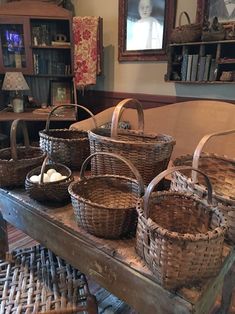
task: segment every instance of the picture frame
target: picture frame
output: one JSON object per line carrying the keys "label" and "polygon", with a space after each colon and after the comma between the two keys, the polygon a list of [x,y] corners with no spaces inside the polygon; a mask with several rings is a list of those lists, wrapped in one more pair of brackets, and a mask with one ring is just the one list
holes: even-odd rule
{"label": "picture frame", "polygon": [[[155,45],[151,40],[152,44],[144,45],[144,41],[146,44],[146,36],[142,36],[142,40],[139,40],[140,44],[139,46],[131,45],[131,41],[135,43],[138,41],[134,39],[134,27],[135,23],[141,19],[140,14],[139,0],[119,0],[119,16],[118,39],[119,44],[118,57],[119,62],[126,61],[160,61],[167,60],[167,45],[169,41],[171,33],[175,25],[176,1],[168,0],[152,0],[151,20],[157,20],[158,24],[154,21],[151,25],[157,25],[149,27],[152,29],[158,29],[157,34],[161,34],[159,39],[155,41]],[[141,37],[141,33],[136,36]]]}
{"label": "picture frame", "polygon": [[51,80],[50,83],[50,97],[49,102],[52,107],[64,104],[69,104],[73,103],[72,83],[70,81],[60,80]]}
{"label": "picture frame", "polygon": [[[216,16],[221,23],[225,24],[233,22],[235,22],[235,0],[232,0],[228,2],[224,0],[198,0],[197,3],[197,21],[202,23],[203,24],[205,19],[211,20]],[[227,5],[232,5],[227,9],[226,7]]]}

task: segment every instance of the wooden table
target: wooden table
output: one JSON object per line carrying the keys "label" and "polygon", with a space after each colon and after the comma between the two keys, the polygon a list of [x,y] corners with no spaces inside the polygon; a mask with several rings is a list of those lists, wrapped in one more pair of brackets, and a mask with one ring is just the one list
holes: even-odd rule
{"label": "wooden table", "polygon": [[[92,277],[95,281],[115,295],[125,301],[142,314],[152,314],[156,313],[165,314],[171,313],[184,314],[190,313],[207,314],[214,303],[217,295],[222,287],[224,276],[227,274],[235,260],[235,251],[230,245],[224,245],[224,261],[219,274],[214,278],[206,281],[190,288],[183,288],[174,292],[170,292],[164,289],[155,281],[154,277],[144,264],[142,260],[136,255],[134,247],[135,243],[134,239],[122,240],[108,240],[100,239],[88,234],[76,225],[71,204],[59,207],[51,206],[44,206],[29,198],[23,189],[9,190],[0,189],[0,209],[5,220],[26,233],[39,242],[52,250],[73,265]],[[223,310],[219,313],[227,313],[227,310]]]}

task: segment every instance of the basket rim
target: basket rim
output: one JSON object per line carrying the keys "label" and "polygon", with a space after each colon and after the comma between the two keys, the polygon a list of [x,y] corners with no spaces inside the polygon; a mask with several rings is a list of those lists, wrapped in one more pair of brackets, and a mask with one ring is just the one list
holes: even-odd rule
{"label": "basket rim", "polygon": [[[55,165],[63,166],[69,173],[69,174],[70,175],[63,179],[58,181],[48,182],[43,182],[41,183],[37,182],[33,182],[29,179],[34,171],[39,170],[40,173],[40,171],[42,167],[43,166],[39,166],[35,168],[28,172],[26,176],[25,181],[29,182],[32,186],[34,185],[36,187],[53,185],[62,183],[66,183],[65,182],[70,184],[73,181],[73,175],[71,169],[66,166],[66,165],[59,163],[54,163],[50,165],[52,166]],[[67,182],[70,181],[72,181],[71,182]]]}
{"label": "basket rim", "polygon": [[[176,141],[174,137],[170,135],[158,133],[145,133],[134,130],[121,130],[122,134],[120,135],[128,135],[129,132],[133,135],[142,135],[142,136],[153,140],[150,142],[133,141],[121,140],[102,135],[95,133],[96,130],[103,130],[102,128],[98,128],[96,129],[88,130],[88,136],[90,140],[92,138],[91,137],[102,140],[102,141],[107,142],[112,142],[118,144],[125,144],[139,146],[149,146],[153,147],[153,143],[157,148],[157,146],[162,145],[167,145],[172,144],[170,145],[175,145]],[[160,141],[160,140],[156,142],[156,138],[157,136],[161,136],[165,138],[167,140],[165,141]]]}
{"label": "basket rim", "polygon": [[74,186],[78,184],[82,181],[91,181],[95,179],[106,178],[110,178],[123,179],[130,182],[135,183],[138,187],[139,185],[139,184],[137,180],[129,177],[116,175],[107,174],[105,175],[101,175],[86,177],[85,178],[81,180],[79,177],[79,179],[74,181],[69,185],[68,190],[69,194],[77,200],[98,208],[106,210],[128,210],[133,208],[133,206],[131,207],[116,207],[118,206],[112,207],[105,206],[102,204],[98,204],[100,203],[93,202],[88,199],[82,197],[73,191]]}
{"label": "basket rim", "polygon": [[[214,153],[202,152],[200,158],[211,158],[220,159],[225,161],[230,162],[235,164],[235,158],[229,157],[226,155],[221,155]],[[181,175],[184,179],[185,180],[194,185],[200,192],[204,193],[206,192],[206,188],[203,184],[197,183],[193,183],[191,179],[181,172],[180,171],[176,171],[176,174]],[[233,198],[229,197],[231,196],[226,196],[216,192],[213,189],[213,197],[214,197],[223,202],[226,201],[232,203],[231,205],[235,205],[235,197]],[[189,159],[193,160],[193,155],[189,154],[185,154],[185,155],[178,156],[173,162],[173,166],[178,166],[174,163],[176,163],[182,160],[182,159],[185,160]]]}
{"label": "basket rim", "polygon": [[54,137],[46,133],[49,131],[50,132],[62,132],[60,133],[67,132],[71,132],[81,134],[81,133],[86,134],[87,134],[87,131],[73,129],[69,129],[63,128],[65,129],[50,129],[47,131],[44,129],[40,131],[39,130],[39,134],[40,138],[47,139],[45,140],[50,140],[64,142],[76,142],[87,141],[87,139],[85,136],[84,138],[68,139],[56,137]]}
{"label": "basket rim", "polygon": [[204,200],[201,200],[196,196],[192,193],[187,193],[171,191],[161,191],[159,192],[153,192],[152,195],[164,196],[175,195],[182,196],[185,198],[193,199],[195,201],[207,207],[212,212],[222,219],[221,225],[212,230],[210,230],[205,233],[197,233],[193,234],[187,233],[183,234],[178,232],[173,232],[161,226],[150,218],[150,216],[147,220],[144,216],[143,203],[143,198],[140,198],[137,203],[137,210],[139,217],[138,219],[144,219],[147,227],[152,233],[157,232],[162,236],[170,240],[195,242],[201,240],[206,241],[210,241],[211,239],[215,239],[219,237],[224,234],[227,229],[227,220],[218,206],[214,206],[212,205],[206,204]]}
{"label": "basket rim", "polygon": [[[12,160],[14,159],[2,159],[0,156],[0,164],[3,163],[16,163],[24,161],[27,162],[29,160],[35,160],[43,158],[41,157],[45,158],[46,154],[40,147],[30,146],[29,147],[23,146],[17,146],[17,149],[34,149],[34,150],[39,152],[41,154],[35,157],[26,158],[22,159]],[[0,154],[1,152],[10,151],[11,153],[11,148],[9,147],[0,150]]]}

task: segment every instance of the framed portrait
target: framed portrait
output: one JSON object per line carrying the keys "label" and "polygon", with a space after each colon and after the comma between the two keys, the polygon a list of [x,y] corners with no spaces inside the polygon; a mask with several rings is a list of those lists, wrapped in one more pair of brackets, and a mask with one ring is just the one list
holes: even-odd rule
{"label": "framed portrait", "polygon": [[217,17],[220,23],[225,23],[234,22],[235,20],[235,0],[198,0],[197,7],[197,20],[203,23],[204,19],[208,18],[210,22],[215,16]]}
{"label": "framed portrait", "polygon": [[55,80],[51,80],[50,83],[50,104],[51,106],[55,106],[65,104],[69,104],[73,103],[72,96],[72,83],[69,81]]}
{"label": "framed portrait", "polygon": [[155,61],[167,60],[166,51],[171,32],[175,24],[175,19],[176,1],[168,0],[119,0],[119,34],[118,38],[119,42],[119,50],[118,57],[119,61],[145,61],[157,60]]}

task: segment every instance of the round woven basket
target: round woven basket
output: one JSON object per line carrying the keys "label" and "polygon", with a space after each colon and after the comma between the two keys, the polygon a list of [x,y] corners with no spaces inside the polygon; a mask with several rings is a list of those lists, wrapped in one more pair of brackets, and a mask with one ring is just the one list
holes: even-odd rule
{"label": "round woven basket", "polygon": [[[112,119],[111,130],[100,128],[89,131],[88,132],[91,153],[100,152],[110,152],[124,157],[131,161],[141,174],[145,184],[147,184],[158,174],[167,168],[173,148],[175,144],[175,140],[171,136],[160,134],[152,134],[144,133],[144,115],[141,103],[137,100],[133,99],[125,99],[116,106],[114,110]],[[111,157],[103,155],[99,155],[92,160],[92,174],[96,175],[108,173],[112,173],[118,175],[124,175],[130,177],[134,176],[125,164]],[[118,124],[123,108],[128,104],[133,104],[137,108],[138,116],[138,131],[118,129]]]}
{"label": "round woven basket", "polygon": [[[69,168],[62,164],[57,163],[53,163],[47,164],[49,157],[47,156],[43,162],[42,166],[36,168],[32,170],[27,174],[25,182],[25,188],[30,197],[38,201],[43,202],[47,201],[58,202],[65,202],[70,200],[70,196],[68,192],[68,188],[70,184],[73,180],[72,172]],[[58,172],[62,175],[67,177],[63,180],[52,182],[43,182],[43,175],[46,171],[52,168]],[[31,176],[41,174],[39,183],[30,181]]]}
{"label": "round woven basket", "polygon": [[[69,187],[69,193],[70,193],[76,219],[79,226],[80,226],[90,233],[98,237],[114,239],[132,236],[135,234],[137,219],[136,204],[137,200],[144,192],[144,185],[141,177],[139,173],[131,163],[123,157],[109,153],[94,153],[85,160],[82,166],[80,176],[80,180],[72,183]],[[101,154],[112,157],[125,163],[131,170],[134,174],[137,180],[132,179],[124,176],[116,175],[103,175],[87,177],[83,176],[89,160]]]}
{"label": "round woven basket", "polygon": [[[177,166],[192,166],[200,169],[208,175],[214,187],[213,200],[214,204],[222,204],[224,212],[228,215],[228,232],[227,236],[235,243],[235,170],[235,159],[229,158],[226,156],[220,156],[216,154],[202,152],[203,147],[212,137],[221,136],[234,133],[235,130],[228,130],[228,131],[210,134],[203,137],[199,143],[193,155],[187,155],[181,156],[174,160],[174,165]],[[172,176],[172,180],[171,189],[178,191],[189,191],[199,195],[202,199],[207,193],[206,188],[201,177],[194,172],[184,171],[185,172],[176,171]]]}
{"label": "round woven basket", "polygon": [[[179,26],[174,29],[173,30],[171,34],[171,42],[174,43],[194,42],[200,40],[202,31],[202,25],[198,23],[191,24],[190,18],[187,12],[184,11],[180,13],[179,18]],[[188,24],[182,25],[182,17],[185,16],[187,20]]]}
{"label": "round woven basket", "polygon": [[190,170],[195,169],[190,167],[179,167],[177,168],[170,168],[159,175],[150,183],[143,198],[139,200],[137,208],[139,214],[136,237],[136,248],[138,255],[142,257],[161,285],[168,289],[176,289],[182,286],[216,275],[221,266],[224,237],[227,225],[227,221],[220,209],[211,205],[212,199],[212,188],[209,179],[200,171],[206,179],[208,194],[207,202],[191,194],[171,191],[157,192],[152,192],[155,186],[166,176],[175,171],[186,169]]}
{"label": "round woven basket", "polygon": [[[10,137],[10,148],[5,148],[0,150],[0,187],[9,187],[20,186],[24,185],[25,178],[28,172],[34,168],[42,163],[46,155],[40,148],[30,146],[28,134],[25,122],[22,120],[16,119],[18,120],[14,120],[11,126]],[[17,146],[16,139],[16,133],[19,126],[23,132],[24,138],[24,146]]]}
{"label": "round woven basket", "polygon": [[87,131],[64,129],[49,129],[50,123],[50,119],[53,113],[61,107],[75,107],[80,108],[84,110],[90,114],[93,119],[95,128],[96,124],[94,116],[88,109],[82,106],[74,104],[69,105],[60,105],[56,107],[49,113],[45,129],[39,132],[40,140],[40,146],[55,162],[64,164],[69,167],[73,170],[80,169],[82,163],[90,154],[89,142],[88,138]]}

